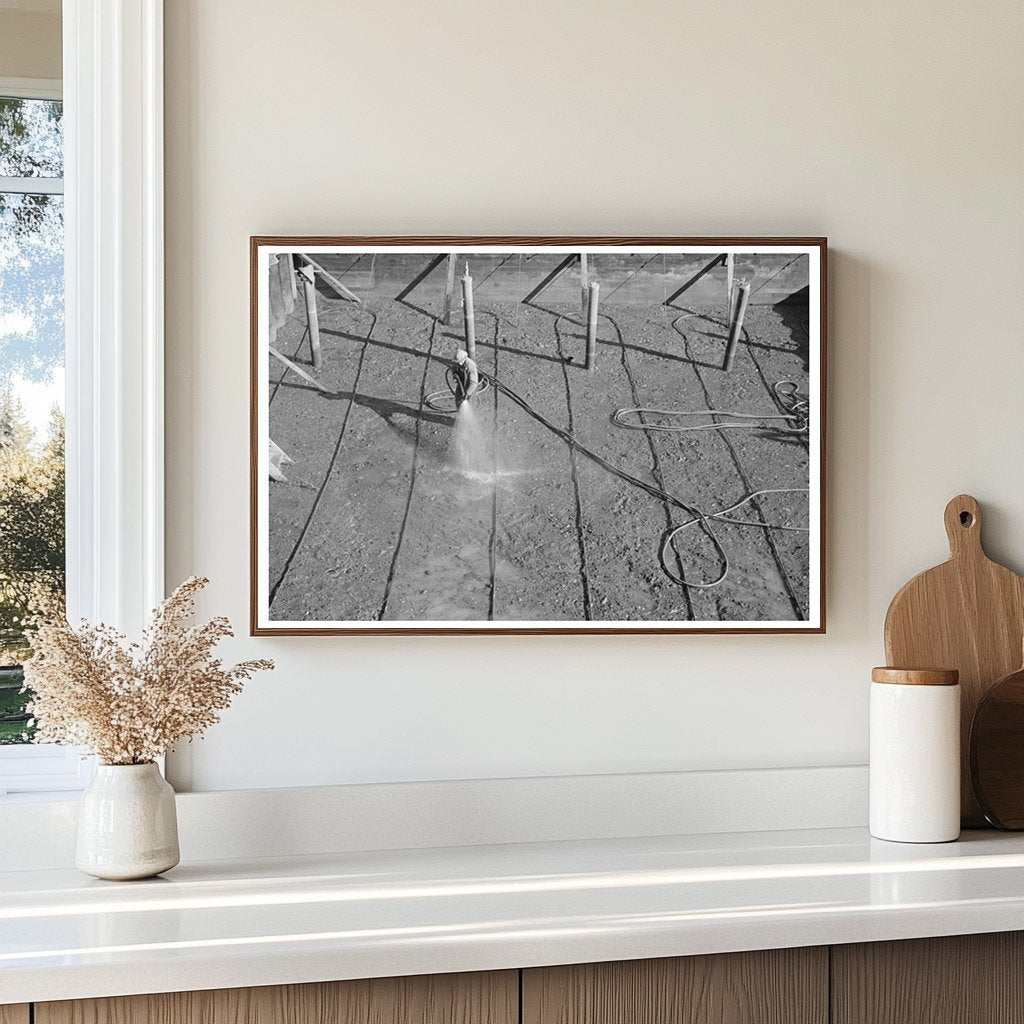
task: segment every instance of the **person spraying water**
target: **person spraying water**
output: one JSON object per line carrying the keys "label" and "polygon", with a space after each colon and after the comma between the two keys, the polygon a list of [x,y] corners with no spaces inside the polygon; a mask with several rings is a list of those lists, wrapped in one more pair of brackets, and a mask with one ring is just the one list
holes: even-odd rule
{"label": "person spraying water", "polygon": [[456,355],[455,363],[452,368],[453,372],[453,391],[457,411],[480,390],[480,380],[479,373],[476,363],[464,349],[459,349]]}
{"label": "person spraying water", "polygon": [[460,348],[446,370],[446,390],[431,392],[425,396],[426,404],[432,409],[449,413],[453,411],[450,402],[454,401],[454,416],[451,439],[451,465],[472,479],[487,479],[493,481],[495,469],[493,449],[488,428],[477,419],[471,399],[491,387],[491,378],[480,372],[475,361],[466,350]]}
{"label": "person spraying water", "polygon": [[474,413],[470,400],[481,388],[480,375],[475,362],[466,350],[460,349],[451,370],[450,384],[455,402],[456,414],[452,438],[452,450],[456,466],[465,473],[480,473],[486,471],[488,461],[483,433]]}

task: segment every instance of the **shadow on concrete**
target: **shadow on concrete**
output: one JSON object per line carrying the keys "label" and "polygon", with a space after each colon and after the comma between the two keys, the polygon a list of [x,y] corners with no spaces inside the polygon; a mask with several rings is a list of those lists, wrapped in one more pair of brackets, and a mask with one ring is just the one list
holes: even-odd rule
{"label": "shadow on concrete", "polygon": [[809,371],[809,288],[804,286],[774,305],[784,324],[789,330],[805,372]]}
{"label": "shadow on concrete", "polygon": [[438,253],[430,260],[427,265],[396,297],[396,301],[418,313],[436,320],[436,315],[409,301],[407,297],[416,287],[424,281],[426,277],[446,260],[448,253]]}
{"label": "shadow on concrete", "polygon": [[547,287],[564,271],[580,258],[575,254],[570,254],[563,260],[522,300],[525,305],[537,308],[543,308],[535,305],[533,300]]}
{"label": "shadow on concrete", "polygon": [[305,382],[285,380],[280,383],[280,387],[292,390],[306,391],[319,395],[327,401],[350,401],[356,405],[369,409],[381,417],[390,426],[395,427],[395,418],[400,417],[443,425],[450,425],[454,418],[453,414],[447,414],[420,407],[418,403],[408,403],[372,396],[351,391],[322,391]]}
{"label": "shadow on concrete", "polygon": [[726,254],[718,254],[705,266],[689,279],[679,288],[664,301],[664,305],[674,307],[674,300],[684,293],[688,289],[713,269],[718,266],[724,263],[726,259]]}

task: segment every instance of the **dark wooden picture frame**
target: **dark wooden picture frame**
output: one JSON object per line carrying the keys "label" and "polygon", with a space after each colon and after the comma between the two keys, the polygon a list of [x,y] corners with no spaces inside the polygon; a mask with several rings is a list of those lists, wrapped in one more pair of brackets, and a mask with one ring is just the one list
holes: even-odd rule
{"label": "dark wooden picture frame", "polygon": [[[820,237],[607,237],[603,236],[573,237],[436,236],[428,237],[400,236],[255,236],[250,239],[250,629],[253,636],[305,635],[442,634],[470,635],[505,634],[650,634],[671,633],[775,634],[824,633],[826,628],[826,534],[825,513],[826,437],[827,239]],[[281,368],[276,389],[287,375],[291,390],[328,394],[315,375],[322,359],[318,325],[318,308],[317,284],[324,295],[359,302],[358,287],[322,255],[325,248],[350,256],[392,254],[436,257],[396,298],[400,302],[429,276],[441,311],[428,311],[408,300],[402,304],[439,323],[456,324],[474,320],[472,302],[473,286],[470,280],[468,315],[452,314],[453,278],[453,254],[460,253],[460,259],[498,255],[519,256],[521,260],[547,254],[567,256],[556,270],[541,283],[542,288],[562,274],[571,259],[578,259],[581,298],[576,300],[580,331],[588,327],[588,301],[595,307],[593,319],[596,323],[598,299],[596,286],[587,298],[588,276],[586,255],[580,257],[580,250],[592,255],[600,273],[602,256],[608,257],[607,263],[633,255],[663,256],[663,262],[672,257],[709,256],[711,261],[701,265],[672,296],[666,298],[665,306],[703,278],[703,288],[727,274],[725,317],[715,317],[705,312],[688,312],[684,315],[698,317],[727,331],[725,335],[709,331],[700,332],[712,339],[705,344],[722,344],[723,369],[731,364],[735,352],[758,347],[779,352],[781,348],[753,343],[743,321],[749,295],[753,294],[749,283],[733,278],[734,266],[739,267],[742,259],[778,254],[808,254],[807,284],[801,291],[801,301],[806,301],[806,345],[803,361],[807,372],[806,395],[796,395],[796,389],[779,393],[777,384],[774,397],[779,415],[758,412],[757,419],[783,421],[776,433],[796,432],[788,429],[795,421],[803,426],[802,444],[807,460],[807,493],[807,528],[766,522],[755,500],[752,507],[740,508],[738,513],[757,512],[757,522],[725,518],[728,507],[709,513],[696,508],[697,517],[685,525],[695,524],[702,530],[714,519],[716,525],[729,524],[759,531],[767,538],[776,529],[808,533],[806,553],[808,572],[806,605],[794,608],[806,607],[806,616],[789,621],[729,620],[719,625],[713,620],[574,619],[534,621],[530,620],[430,619],[420,626],[417,619],[392,622],[385,619],[321,620],[279,620],[270,618],[268,571],[269,554],[260,548],[269,538],[268,513],[263,504],[269,503],[269,472],[284,473],[280,458],[291,461],[271,439],[269,429],[270,357],[266,353],[271,350]],[[285,315],[279,310],[273,310],[269,268],[281,266],[277,290],[284,296],[290,286],[293,303],[302,304],[304,298],[308,315],[306,334],[301,344],[311,357],[308,363],[298,357],[290,358],[270,347],[270,319]],[[673,416],[698,415],[710,421],[705,428],[721,439],[728,433],[723,424],[738,427],[745,424],[723,420],[724,416],[737,417],[745,414],[711,408],[715,404],[708,395],[708,408],[699,412],[671,412]],[[551,362],[574,370],[583,369],[578,355],[563,356],[560,342],[557,359],[545,357]],[[639,415],[638,437],[650,437],[650,413],[662,410],[631,410]],[[444,379],[443,367],[453,361],[427,352],[425,362],[428,369],[432,360],[438,364],[434,378]],[[578,450],[593,456],[571,433],[565,441],[574,461]],[[587,334],[587,369],[591,369],[596,333],[591,327]],[[350,394],[330,393],[332,400],[347,398],[350,410],[358,397],[353,386]],[[753,279],[758,292],[787,267],[781,267],[765,280]],[[754,494],[797,493],[796,488],[762,489]],[[495,586],[493,532],[491,542],[491,603]],[[801,420],[796,417],[790,397],[802,399]],[[770,384],[758,365],[758,373],[770,397],[773,393]],[[667,573],[664,542],[669,530],[662,537],[661,566]],[[729,570],[729,559],[712,535],[712,540]],[[771,430],[761,422],[758,434],[771,437]],[[499,352],[497,325],[494,331],[494,358]],[[482,369],[480,376],[490,385],[493,376]],[[438,264],[449,253],[446,274]],[[315,500],[319,502],[327,482],[325,477]],[[619,331],[619,341],[625,361],[626,345]],[[306,521],[307,528],[317,508],[316,502]],[[556,317],[565,318],[567,314],[544,309]],[[501,381],[494,377],[495,388],[505,391]],[[732,436],[754,436],[742,429]],[[629,274],[634,280],[646,264]],[[574,335],[582,349],[584,334]],[[460,380],[449,371],[447,381]],[[652,444],[651,451],[657,468],[657,456]],[[319,570],[332,571],[330,566],[320,565]],[[496,477],[498,455],[493,456]],[[527,298],[532,298],[539,289],[534,288]],[[427,368],[423,372],[424,386],[427,381]],[[453,408],[449,413],[452,421],[456,419]],[[409,503],[415,479],[414,468]],[[689,508],[679,501],[676,507]],[[683,584],[679,589],[692,590]],[[371,268],[369,279],[375,278]],[[497,409],[497,393],[493,400]],[[743,501],[751,502],[749,494]],[[571,429],[571,401],[569,419]]]}

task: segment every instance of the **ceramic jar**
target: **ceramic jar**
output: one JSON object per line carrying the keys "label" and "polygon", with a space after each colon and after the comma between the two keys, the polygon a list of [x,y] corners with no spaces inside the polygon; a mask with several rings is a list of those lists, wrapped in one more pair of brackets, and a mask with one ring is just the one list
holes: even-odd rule
{"label": "ceramic jar", "polygon": [[872,673],[870,704],[870,833],[874,838],[909,843],[930,843],[956,840],[960,834],[961,766],[960,687],[956,670],[875,668]]}
{"label": "ceramic jar", "polygon": [[97,765],[93,781],[81,798],[75,866],[98,879],[125,880],[152,877],[175,866],[180,860],[174,790],[164,779],[154,762],[138,765]]}

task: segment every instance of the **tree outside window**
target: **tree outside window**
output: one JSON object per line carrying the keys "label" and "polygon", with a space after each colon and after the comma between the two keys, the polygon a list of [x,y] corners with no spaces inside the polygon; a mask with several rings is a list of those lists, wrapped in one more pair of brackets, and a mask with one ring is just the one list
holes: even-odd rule
{"label": "tree outside window", "polygon": [[21,661],[31,653],[31,634],[25,622],[35,609],[63,605],[65,570],[63,250],[64,246],[62,103],[53,100],[0,97],[0,745],[30,741],[32,728],[24,709],[28,695],[22,693]]}

